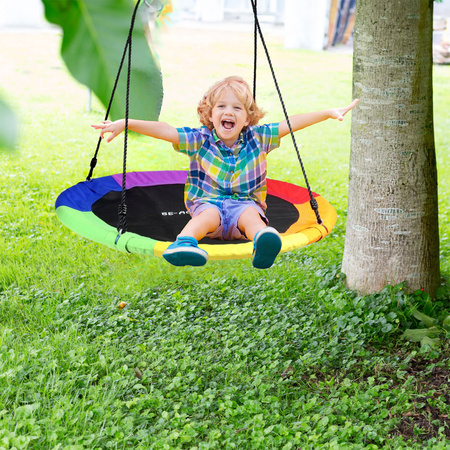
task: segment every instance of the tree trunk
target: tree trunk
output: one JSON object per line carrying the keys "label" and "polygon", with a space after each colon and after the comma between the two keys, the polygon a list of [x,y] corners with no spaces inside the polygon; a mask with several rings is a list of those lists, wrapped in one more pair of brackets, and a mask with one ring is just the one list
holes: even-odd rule
{"label": "tree trunk", "polygon": [[385,285],[394,285],[406,281],[410,290],[422,289],[433,295],[440,282],[437,180],[437,174],[434,143],[432,82],[432,30],[433,0],[358,0],[354,36],[353,96],[361,100],[352,115],[352,137],[349,182],[349,204],[343,268],[349,287],[362,293],[379,292]]}

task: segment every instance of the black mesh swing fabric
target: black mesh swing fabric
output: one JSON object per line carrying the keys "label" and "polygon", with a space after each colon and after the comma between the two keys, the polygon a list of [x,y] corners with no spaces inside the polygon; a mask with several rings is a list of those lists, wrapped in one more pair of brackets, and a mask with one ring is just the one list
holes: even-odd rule
{"label": "black mesh swing fabric", "polygon": [[[127,190],[127,221],[128,231],[159,241],[175,241],[178,234],[187,223],[190,218],[183,201],[184,195],[184,184],[173,184],[169,185],[163,185],[136,187]],[[271,225],[281,233],[286,232],[289,227],[299,219],[299,214],[297,209],[293,204],[278,197],[268,194],[267,199],[267,217]],[[121,192],[110,191],[92,205],[92,212],[107,224],[116,227],[118,219],[117,211],[121,200]],[[224,241],[205,238],[200,243],[209,244],[235,244],[240,241]]]}

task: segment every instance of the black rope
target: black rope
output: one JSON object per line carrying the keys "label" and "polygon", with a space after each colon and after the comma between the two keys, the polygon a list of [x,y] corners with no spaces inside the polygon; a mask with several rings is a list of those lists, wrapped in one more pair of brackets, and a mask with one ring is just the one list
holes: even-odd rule
{"label": "black rope", "polygon": [[[127,227],[126,216],[127,212],[126,197],[126,183],[128,131],[129,109],[129,100],[131,73],[131,59],[132,35],[138,8],[140,4],[141,0],[138,0],[133,11],[131,22],[127,39],[114,84],[104,120],[108,120],[112,104],[126,56],[128,52],[127,84],[126,89],[125,122],[124,141],[123,171],[122,172],[122,188],[121,201],[118,208],[119,219],[117,229],[119,234],[118,237],[122,234],[127,231]],[[97,158],[102,140],[103,138],[99,137],[94,155],[90,163],[90,170],[86,180],[89,181],[92,179],[93,173],[97,163]],[[147,5],[148,3],[144,0]]]}
{"label": "black rope", "polygon": [[310,199],[310,204],[316,216],[318,225],[323,223],[318,210],[318,205],[317,201],[314,197],[308,181],[307,175],[298,148],[287,111],[284,102],[277,80],[268,50],[259,22],[257,15],[257,9],[256,0],[251,0],[255,24],[255,34],[257,29],[257,31],[261,40],[269,65],[274,82],[282,107],[290,132],[294,146],[303,174]]}
{"label": "black rope", "polygon": [[118,208],[119,220],[117,228],[119,235],[120,235],[127,231],[127,224],[126,217],[127,213],[126,196],[126,187],[127,165],[127,156],[128,134],[129,110],[129,101],[131,74],[132,34],[135,22],[137,11],[141,0],[138,0],[134,9],[127,41],[128,57],[127,79],[126,92],[125,119],[124,140],[123,166],[122,175],[122,186],[121,201]]}
{"label": "black rope", "polygon": [[[115,93],[119,80],[121,72],[123,66],[129,43],[128,38],[127,40],[121,60],[114,84],[108,106],[105,116],[104,121],[108,120],[114,97]],[[96,148],[95,153],[90,163],[90,170],[86,180],[90,181],[93,175],[93,172],[96,166],[97,162],[97,158],[102,140],[103,138],[99,137]]]}
{"label": "black rope", "polygon": [[[257,26],[256,22],[255,20],[254,27],[254,63],[253,68],[254,66],[253,77],[253,96],[256,101],[256,86],[257,66],[257,37],[258,39]],[[254,0],[254,4],[255,12],[257,9],[257,0]]]}

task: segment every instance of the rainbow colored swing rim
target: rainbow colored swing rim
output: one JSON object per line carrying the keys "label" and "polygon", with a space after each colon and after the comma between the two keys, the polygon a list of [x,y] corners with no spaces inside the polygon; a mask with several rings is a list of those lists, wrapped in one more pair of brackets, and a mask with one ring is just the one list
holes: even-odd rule
{"label": "rainbow colored swing rim", "polygon": [[[88,239],[119,251],[161,257],[163,252],[173,242],[169,241],[159,241],[130,232],[119,235],[116,228],[108,224],[94,214],[92,210],[92,205],[110,191],[120,192],[122,188],[122,174],[116,174],[78,183],[62,192],[57,199],[55,207],[58,218],[67,227],[78,234]],[[314,193],[314,197],[318,203],[320,215],[323,221],[322,225],[317,224],[315,215],[309,203],[310,198],[307,189],[293,184],[282,181],[267,179],[267,191],[268,195],[276,196],[290,203],[298,210],[299,219],[289,227],[288,231],[281,233],[282,241],[282,247],[281,252],[288,252],[308,245],[318,241],[330,233],[336,223],[337,215],[331,204],[318,194]],[[187,171],[154,171],[152,172],[132,172],[126,175],[126,188],[174,184],[185,184]],[[199,246],[207,251],[211,260],[237,259],[248,258],[252,256],[253,242],[237,243],[230,242],[222,245],[200,244]]]}

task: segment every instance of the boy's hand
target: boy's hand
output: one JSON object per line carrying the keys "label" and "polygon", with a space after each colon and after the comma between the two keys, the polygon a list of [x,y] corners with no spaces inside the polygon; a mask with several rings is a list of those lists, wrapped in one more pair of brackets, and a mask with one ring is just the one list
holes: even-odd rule
{"label": "boy's hand", "polygon": [[[351,104],[346,107],[342,108],[329,109],[308,113],[298,114],[290,117],[291,128],[294,132],[329,119],[337,119],[341,122],[347,113],[355,107],[359,100],[355,99]],[[286,120],[279,123],[279,137],[280,139],[290,133],[290,130]]]}
{"label": "boy's hand", "polygon": [[347,113],[354,108],[359,101],[359,99],[355,99],[351,104],[344,108],[332,109],[330,111],[330,118],[336,119],[340,121],[342,121]]}
{"label": "boy's hand", "polygon": [[111,140],[118,136],[125,128],[125,119],[121,119],[114,122],[108,121],[103,121],[102,124],[96,125],[91,125],[93,128],[101,130],[100,135],[103,140],[105,133],[110,133],[106,140],[107,143],[111,142]]}

